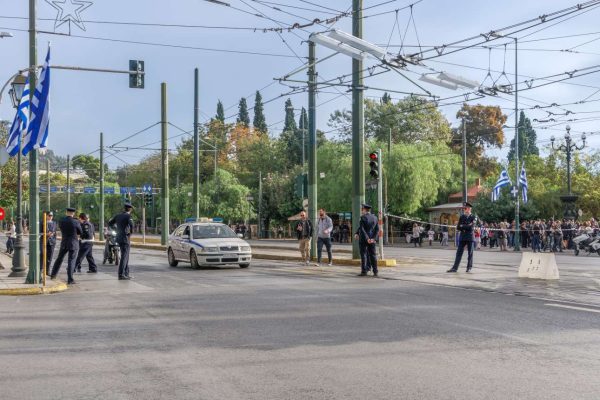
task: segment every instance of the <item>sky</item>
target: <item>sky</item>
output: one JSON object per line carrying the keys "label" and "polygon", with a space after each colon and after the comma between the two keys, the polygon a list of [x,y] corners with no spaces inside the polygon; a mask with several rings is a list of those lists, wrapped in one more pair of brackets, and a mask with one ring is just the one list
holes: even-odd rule
{"label": "sky", "polygon": [[[50,148],[59,155],[90,153],[99,148],[99,132],[104,132],[107,146],[160,121],[160,83],[168,84],[168,120],[186,132],[193,127],[193,70],[198,67],[200,76],[200,114],[202,123],[215,115],[217,100],[224,102],[228,121],[234,123],[239,99],[246,96],[250,107],[254,102],[254,92],[260,89],[265,103],[265,113],[271,135],[278,135],[283,128],[284,102],[289,96],[297,109],[307,104],[306,92],[285,96],[291,88],[276,80],[304,64],[309,50],[306,41],[310,32],[323,32],[333,27],[351,33],[351,17],[343,17],[333,24],[322,23],[299,29],[276,31],[270,28],[288,27],[317,19],[324,21],[351,9],[352,0],[229,0],[229,7],[202,0],[179,0],[175,2],[132,0],[127,1],[107,0],[90,2],[80,14],[83,24],[67,23],[57,26],[58,10],[45,0],[38,0],[38,31],[38,60],[41,65],[49,42],[52,46],[52,65],[61,65],[126,70],[130,59],[145,60],[145,89],[129,89],[127,75],[54,70],[52,75]],[[410,65],[401,73],[410,80],[393,71],[379,75],[378,60],[366,59],[364,68],[375,67],[373,77],[367,72],[365,97],[380,98],[383,92],[373,88],[387,89],[396,100],[406,95],[392,92],[426,94],[412,80],[440,99],[441,111],[457,127],[456,113],[463,98],[443,99],[468,93],[471,89],[450,90],[418,81],[421,74],[445,71],[488,85],[493,81],[514,83],[515,54],[512,40],[502,38],[466,49],[447,47],[440,51],[443,45],[479,35],[480,39],[456,45],[462,47],[484,41],[483,34],[574,6],[574,0],[487,1],[475,0],[364,0],[363,38],[381,46],[391,54],[423,51],[426,58],[443,53],[437,57],[423,61],[423,66]],[[547,148],[551,135],[562,138],[568,122],[576,139],[583,131],[588,133],[588,151],[596,151],[600,143],[600,97],[600,51],[600,4],[571,15],[519,32],[518,71],[520,86],[519,104],[536,127],[540,148]],[[0,84],[28,64],[28,6],[25,0],[0,0],[0,30],[12,33],[14,37],[0,39]],[[351,109],[351,95],[346,87],[321,88],[317,99],[317,128],[330,132],[327,122],[334,109]],[[471,94],[469,104],[499,105],[508,117],[505,133],[507,147],[514,134],[514,95],[502,94],[474,100]],[[339,54],[317,65],[319,80],[324,81],[351,73],[351,58]],[[121,144],[125,146],[139,146],[160,140],[160,129],[157,125]],[[106,157],[110,167],[136,162],[150,153],[137,150]],[[0,119],[12,120],[14,113],[8,95],[4,92],[0,106]],[[169,126],[170,146],[174,147],[184,136],[177,128]],[[317,58],[323,58],[334,53],[330,50],[317,45]],[[491,156],[505,157],[507,148],[489,150]],[[575,71],[574,77],[558,83],[550,82],[569,77],[564,72]],[[300,80],[307,78],[304,71],[295,76]]]}

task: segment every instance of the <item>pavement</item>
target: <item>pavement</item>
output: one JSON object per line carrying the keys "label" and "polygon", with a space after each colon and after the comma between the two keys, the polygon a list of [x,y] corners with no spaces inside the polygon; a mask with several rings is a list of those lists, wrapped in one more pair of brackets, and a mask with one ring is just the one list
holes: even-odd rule
{"label": "pavement", "polygon": [[[164,251],[133,249],[131,259],[133,281],[117,281],[116,266],[100,265],[100,274],[76,274],[77,285],[57,296],[0,297],[0,352],[2,399],[261,399],[317,400],[326,399],[532,399],[597,399],[600,392],[600,307],[581,302],[507,294],[501,287],[480,290],[466,287],[479,280],[488,286],[493,276],[509,276],[517,271],[505,271],[516,255],[477,252],[475,274],[443,274],[454,255],[450,250],[404,248],[397,250],[428,264],[382,269],[381,279],[356,277],[357,267],[308,267],[292,261],[254,260],[250,268],[227,267],[193,270],[184,264],[169,268]],[[564,271],[592,273],[600,257],[574,258],[558,257]],[[562,280],[553,295],[569,290]],[[96,245],[95,258],[100,260],[100,247]]]}
{"label": "pavement", "polygon": [[50,294],[57,293],[67,290],[67,285],[61,280],[55,280],[53,281],[48,278],[45,286],[41,284],[37,285],[25,284],[25,277],[10,277],[12,261],[12,257],[3,252],[0,252],[0,295],[11,295],[15,296],[24,295]]}

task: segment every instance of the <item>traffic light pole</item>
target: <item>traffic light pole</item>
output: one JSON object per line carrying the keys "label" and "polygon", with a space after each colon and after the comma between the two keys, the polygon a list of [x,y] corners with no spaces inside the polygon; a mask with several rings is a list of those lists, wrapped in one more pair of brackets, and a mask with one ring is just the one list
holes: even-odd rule
{"label": "traffic light pole", "polygon": [[161,194],[162,204],[161,243],[164,247],[167,243],[169,234],[169,178],[168,145],[167,116],[167,84],[163,82],[161,85],[161,136],[162,186]]}
{"label": "traffic light pole", "polygon": [[104,241],[104,224],[105,218],[104,214],[105,204],[104,181],[104,155],[103,136],[103,132],[100,132],[100,196],[99,219],[99,237],[100,241]]}
{"label": "traffic light pole", "polygon": [[383,245],[384,247],[383,238],[383,190],[382,160],[382,153],[381,149],[377,149],[378,161],[378,182],[377,186],[378,190],[377,194],[378,196],[378,216],[379,232],[379,236],[378,240],[379,246],[380,259],[384,260],[384,254]]}
{"label": "traffic light pole", "polygon": [[[316,80],[315,63],[316,59],[315,54],[315,44],[309,41],[309,57],[308,62],[309,66],[308,73],[308,129],[309,133],[308,164],[308,216],[315,230],[317,226],[317,146],[316,123]],[[313,233],[311,247],[311,258],[316,258],[317,254],[317,235]],[[304,189],[304,176],[302,182],[302,192]],[[304,158],[302,172],[304,175]],[[303,151],[303,159],[304,157],[304,149]]]}
{"label": "traffic light pole", "polygon": [[[365,193],[364,158],[364,123],[363,86],[363,64],[362,60],[353,59],[352,62],[352,229],[356,230],[360,223],[360,219],[361,205],[364,201]],[[362,38],[362,23],[363,19],[362,4],[362,0],[353,0],[352,32],[354,37]],[[360,258],[359,246],[357,240],[353,240],[352,252],[354,260]]]}

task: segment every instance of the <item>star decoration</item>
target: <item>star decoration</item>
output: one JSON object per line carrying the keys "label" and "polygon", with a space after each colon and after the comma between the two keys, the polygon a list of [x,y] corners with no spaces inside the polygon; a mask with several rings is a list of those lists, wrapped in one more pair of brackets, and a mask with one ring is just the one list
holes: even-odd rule
{"label": "star decoration", "polygon": [[80,14],[92,5],[92,1],[82,0],[46,0],[47,3],[57,10],[57,14],[54,29],[55,29],[68,22],[70,26],[71,22],[81,29],[85,31],[86,29]]}

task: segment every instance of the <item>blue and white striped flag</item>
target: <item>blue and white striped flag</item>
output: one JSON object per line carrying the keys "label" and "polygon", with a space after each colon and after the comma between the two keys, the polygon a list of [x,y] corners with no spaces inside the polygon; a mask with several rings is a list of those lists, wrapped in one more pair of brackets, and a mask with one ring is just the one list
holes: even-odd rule
{"label": "blue and white striped flag", "polygon": [[20,102],[8,136],[7,145],[7,151],[11,157],[17,155],[21,146],[22,135],[27,131],[29,116],[30,92],[29,87],[29,79],[27,78]]}
{"label": "blue and white striped flag", "polygon": [[43,65],[33,98],[31,102],[31,115],[27,131],[23,139],[23,155],[27,155],[32,149],[45,148],[47,144],[49,125],[49,120],[50,104],[49,100],[50,84],[50,46],[48,50],[44,65]]}
{"label": "blue and white striped flag", "polygon": [[523,203],[527,203],[528,201],[527,193],[528,191],[528,185],[526,172],[525,167],[525,163],[523,162],[519,180],[522,190],[522,195]]}
{"label": "blue and white striped flag", "polygon": [[492,201],[496,201],[499,199],[500,195],[500,191],[503,186],[507,186],[512,185],[512,183],[508,174],[505,167],[502,171],[499,178],[496,183],[493,189],[492,194]]}

